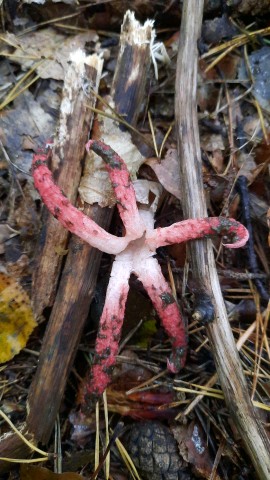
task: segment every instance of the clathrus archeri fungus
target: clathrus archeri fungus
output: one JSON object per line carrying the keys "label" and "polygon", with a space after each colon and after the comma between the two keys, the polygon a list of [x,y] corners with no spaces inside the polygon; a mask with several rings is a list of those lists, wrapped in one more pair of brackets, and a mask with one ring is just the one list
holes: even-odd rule
{"label": "clathrus archeri fungus", "polygon": [[117,237],[107,232],[71,204],[54,182],[50,171],[47,166],[48,153],[38,152],[33,156],[33,171],[34,183],[48,209],[61,224],[71,232],[103,252],[116,255],[113,265],[96,341],[94,363],[90,377],[84,382],[82,396],[86,398],[94,398],[102,393],[110,381],[111,370],[115,363],[121,332],[129,286],[129,278],[132,273],[141,281],[152,302],[171,341],[172,352],[167,362],[168,369],[172,372],[178,372],[185,364],[187,349],[187,336],[184,323],[181,317],[177,303],[168,284],[163,275],[155,255],[158,247],[206,237],[226,234],[232,238],[232,243],[223,244],[229,248],[238,248],[244,246],[248,239],[248,233],[245,227],[233,219],[218,217],[185,220],[164,228],[154,228],[153,211],[137,207],[134,189],[124,161],[108,146],[100,141],[90,140],[86,146],[87,150],[91,149],[104,160],[117,201],[117,207],[125,229],[125,236]]}

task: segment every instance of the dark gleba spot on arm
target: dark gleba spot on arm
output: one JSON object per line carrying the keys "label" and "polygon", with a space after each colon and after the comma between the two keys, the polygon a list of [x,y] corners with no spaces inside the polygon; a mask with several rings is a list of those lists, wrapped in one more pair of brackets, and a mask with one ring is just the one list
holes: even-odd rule
{"label": "dark gleba spot on arm", "polygon": [[175,300],[173,296],[168,292],[164,292],[160,294],[160,297],[162,301],[162,305],[164,309],[165,308],[169,305],[175,303]]}
{"label": "dark gleba spot on arm", "polygon": [[61,212],[61,209],[58,207],[54,207],[54,211],[53,214],[56,219],[58,218]]}

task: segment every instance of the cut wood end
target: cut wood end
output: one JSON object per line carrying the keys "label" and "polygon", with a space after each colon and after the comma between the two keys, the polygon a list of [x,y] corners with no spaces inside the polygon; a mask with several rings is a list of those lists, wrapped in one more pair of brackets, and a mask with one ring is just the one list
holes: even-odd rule
{"label": "cut wood end", "polygon": [[81,49],[80,48],[70,53],[70,60],[76,64],[76,65],[80,65],[85,63],[86,56],[85,52]]}
{"label": "cut wood end", "polygon": [[103,68],[104,58],[103,60],[101,53],[100,55],[95,53],[95,54],[90,55],[85,57],[85,64],[92,67],[96,69],[98,75],[101,74],[102,68]]}
{"label": "cut wood end", "polygon": [[[69,58],[69,65],[66,71],[64,82],[64,89],[63,94],[66,89],[68,93],[72,89],[77,89],[81,87],[82,80],[85,75],[85,66],[87,62],[86,59],[88,58],[85,53],[80,47],[70,53]],[[75,95],[71,93],[71,98]]]}
{"label": "cut wood end", "polygon": [[138,20],[136,20],[134,12],[128,10],[124,16],[124,17],[121,29],[121,43],[124,44],[123,40],[131,44],[138,45],[143,45],[147,42],[153,41],[155,37],[155,30],[153,30],[154,20],[148,19],[142,26]]}
{"label": "cut wood end", "polygon": [[[103,59],[96,54],[87,56],[81,48],[79,48],[70,53],[70,64],[66,72],[63,91],[63,96],[60,108],[60,121],[57,146],[59,148],[66,144],[70,137],[70,128],[67,116],[68,117],[72,115],[76,104],[80,95],[84,95],[85,90],[87,90],[88,84],[96,89],[95,86],[99,84],[103,65]],[[92,67],[95,71],[91,72],[88,67]],[[64,155],[62,151],[60,155]]]}
{"label": "cut wood end", "polygon": [[80,48],[70,53],[70,59],[74,64],[78,66],[78,68],[83,68],[83,74],[84,72],[84,66],[86,65],[90,66],[94,68],[98,71],[102,69],[103,65],[103,60],[102,55],[94,54],[90,55],[86,55],[86,53]]}

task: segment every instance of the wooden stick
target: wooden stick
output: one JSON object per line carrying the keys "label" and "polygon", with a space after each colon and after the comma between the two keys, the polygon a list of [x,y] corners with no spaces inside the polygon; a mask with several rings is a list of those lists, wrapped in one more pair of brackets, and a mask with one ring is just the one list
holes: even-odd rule
{"label": "wooden stick", "polygon": [[[228,408],[242,438],[259,478],[266,480],[270,478],[270,449],[269,440],[263,427],[255,414],[251,401],[225,308],[221,291],[211,244],[209,240],[195,241],[188,245],[189,260],[193,274],[201,289],[211,297],[214,305],[215,319],[213,323],[208,325],[207,330],[219,378]],[[207,213],[202,181],[201,160],[196,100],[197,78],[197,43],[200,33],[204,0],[185,0],[183,8],[179,50],[177,65],[175,110],[178,135],[178,145],[181,173],[181,187],[183,202],[183,210],[186,218],[204,218]]]}
{"label": "wooden stick", "polygon": [[[75,200],[81,172],[80,162],[84,155],[85,147],[91,122],[92,114],[90,109],[86,110],[86,104],[94,105],[95,95],[85,96],[85,85],[89,82],[94,89],[98,90],[103,61],[96,55],[84,58],[82,52],[76,51],[75,60],[72,62],[66,75],[61,113],[60,129],[54,153],[54,162],[57,157],[60,164],[58,174],[58,178],[71,200]],[[21,427],[23,432],[27,434],[27,438],[33,439],[34,443],[41,440],[41,433],[47,426],[52,429],[55,419],[52,407],[54,400],[58,409],[73,354],[73,350],[78,343],[77,332],[74,339],[67,324],[62,325],[66,330],[59,329],[57,336],[57,327],[53,322],[49,322],[50,327],[45,337],[39,361],[39,367],[30,388],[29,399],[29,405],[35,404],[35,419],[28,417],[25,425]],[[45,306],[49,306],[53,300],[63,256],[61,249],[65,248],[69,233],[50,215],[40,238],[41,247],[33,280],[33,303],[36,316],[40,316]],[[29,454],[29,450],[15,434],[3,438],[0,442],[0,450],[4,452],[6,457],[22,458]],[[60,354],[63,340],[68,331],[70,344],[69,350],[64,352],[63,364],[60,358]],[[49,363],[54,373],[50,372],[49,366],[43,363],[44,347],[48,357],[54,357]],[[90,281],[84,285],[88,296],[94,291],[95,284]],[[70,290],[71,300],[78,309],[80,308],[79,299],[76,299],[76,294],[72,295],[72,286]],[[0,467],[0,472],[8,470],[10,464],[4,462]],[[97,265],[87,266],[89,270],[93,269],[97,273],[100,264],[97,259]],[[73,260],[80,264],[79,251],[73,246],[73,252],[77,252],[77,257]],[[75,326],[80,333],[83,327],[83,323]],[[48,403],[46,411],[44,401]],[[83,131],[78,130],[79,126]],[[99,214],[97,219],[101,219]],[[43,219],[45,222],[46,214]]]}
{"label": "wooden stick", "polygon": [[[58,134],[54,141],[55,146],[52,155],[52,170],[58,185],[64,192],[71,203],[75,202],[82,169],[82,160],[85,154],[85,145],[87,141],[91,125],[93,114],[89,106],[94,107],[96,100],[95,95],[87,91],[87,84],[95,89],[99,81],[96,75],[100,75],[102,60],[96,55],[85,57],[81,50],[77,50],[72,56],[72,60],[66,73],[60,110],[60,118]],[[52,306],[55,298],[61,268],[64,257],[63,253],[67,247],[69,233],[45,208],[42,221],[43,227],[41,237],[42,241],[39,240],[38,251],[36,257],[36,267],[33,272],[32,295],[32,302],[34,311],[37,318],[41,316],[44,308]]]}
{"label": "wooden stick", "polygon": [[[132,125],[136,125],[145,95],[145,91],[151,62],[150,51],[150,46],[151,42],[154,37],[153,21],[147,20],[143,26],[136,20],[133,12],[127,11],[124,17],[121,32],[119,56],[112,85],[111,94],[114,100],[115,108],[118,114],[123,115],[125,120]],[[129,72],[129,77],[125,72]]]}

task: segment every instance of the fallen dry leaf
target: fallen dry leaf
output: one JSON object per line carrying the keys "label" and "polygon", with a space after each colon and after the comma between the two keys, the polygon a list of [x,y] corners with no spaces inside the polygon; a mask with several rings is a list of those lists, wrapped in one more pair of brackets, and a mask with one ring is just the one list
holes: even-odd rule
{"label": "fallen dry leaf", "polygon": [[[177,441],[180,454],[185,460],[193,466],[195,472],[202,478],[208,479],[211,474],[213,464],[205,436],[203,431],[199,424],[195,422],[192,422],[188,425],[176,425],[171,427],[174,436]],[[216,480],[220,479],[219,475],[216,475]]]}
{"label": "fallen dry leaf", "polygon": [[159,200],[162,192],[162,186],[156,182],[141,179],[133,181],[133,184],[136,196],[137,201],[148,206],[149,202],[150,193],[152,193],[155,197],[150,207],[151,211],[156,212],[158,205]]}
{"label": "fallen dry leaf", "polygon": [[[116,201],[103,160],[93,152],[91,151],[87,157],[84,173],[80,185],[79,190],[82,200],[90,204],[98,203],[102,207],[111,206],[115,205]],[[140,153],[136,146],[132,142],[130,133],[126,131],[121,131],[117,122],[111,118],[106,117],[98,114],[99,134],[99,139],[116,151],[119,156],[124,159],[132,179],[135,180],[137,171],[144,161],[144,157]],[[109,108],[105,110],[105,114],[113,114]]]}
{"label": "fallen dry leaf", "polygon": [[19,234],[19,232],[15,230],[6,223],[2,223],[0,226],[0,245],[4,243],[7,240]]}
{"label": "fallen dry leaf", "polygon": [[154,171],[159,181],[167,191],[176,197],[176,198],[181,199],[180,191],[179,187],[180,183],[180,175],[179,164],[177,156],[177,149],[169,149],[166,154],[164,159],[160,160],[156,158],[151,158],[146,161],[146,164],[150,166]]}
{"label": "fallen dry leaf", "polygon": [[20,479],[23,480],[83,480],[85,477],[73,472],[67,472],[59,474],[60,473],[55,473],[44,467],[34,466],[24,464],[26,465],[21,465],[20,470]]}
{"label": "fallen dry leaf", "polygon": [[[63,80],[69,59],[70,53],[80,48],[83,49],[86,43],[94,42],[96,43],[98,39],[98,35],[92,31],[66,38],[66,35],[58,32],[54,29],[49,27],[41,30],[29,33],[18,38],[17,36],[9,33],[3,38],[7,40],[9,46],[11,44],[16,47],[12,57],[13,61],[21,65],[24,70],[30,69],[34,64],[43,59],[44,61],[37,67],[36,71],[42,79],[48,79]],[[3,48],[2,54],[9,53],[10,46]]]}
{"label": "fallen dry leaf", "polygon": [[37,145],[44,145],[54,132],[56,122],[52,115],[46,113],[40,104],[28,90],[13,102],[12,108],[5,110],[1,117],[0,138],[4,145],[11,160],[18,167],[25,171],[29,171],[32,159],[32,151],[23,151],[24,139],[28,137],[35,140]]}

